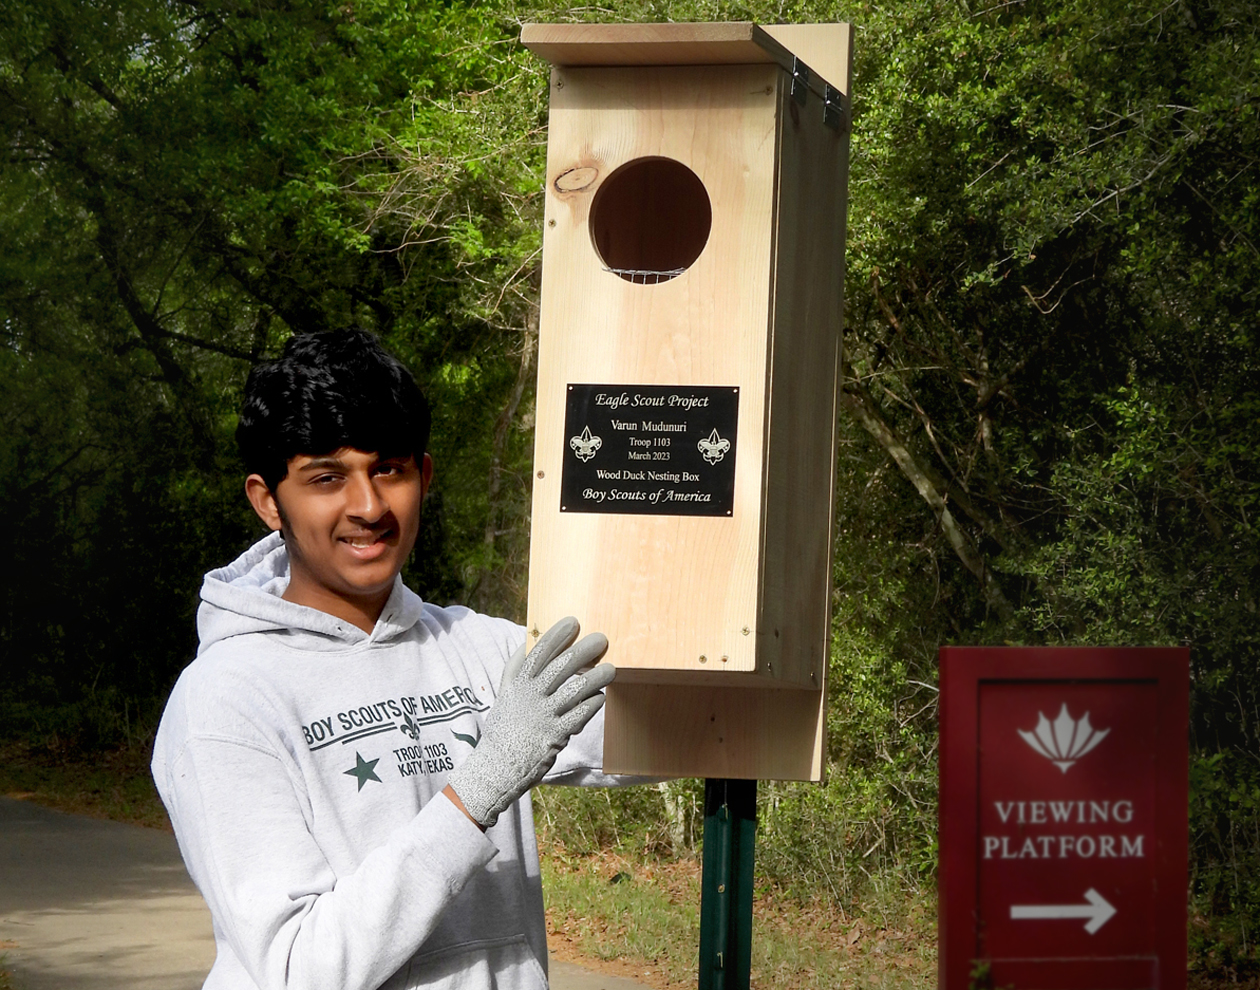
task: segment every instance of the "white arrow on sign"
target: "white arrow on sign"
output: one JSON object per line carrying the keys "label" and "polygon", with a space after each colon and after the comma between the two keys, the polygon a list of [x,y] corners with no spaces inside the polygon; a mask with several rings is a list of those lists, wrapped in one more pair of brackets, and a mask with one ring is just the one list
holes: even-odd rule
{"label": "white arrow on sign", "polygon": [[1084,918],[1090,919],[1084,927],[1089,934],[1095,934],[1118,910],[1094,889],[1090,888],[1084,894],[1087,904],[1053,905],[1012,905],[1010,909],[1010,919],[1061,919]]}

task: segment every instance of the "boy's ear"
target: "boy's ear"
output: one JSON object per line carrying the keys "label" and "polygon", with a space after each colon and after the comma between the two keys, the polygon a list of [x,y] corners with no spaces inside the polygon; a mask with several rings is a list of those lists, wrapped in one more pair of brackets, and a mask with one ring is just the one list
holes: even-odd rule
{"label": "boy's ear", "polygon": [[420,463],[420,467],[422,480],[422,498],[426,495],[431,484],[433,472],[433,462],[431,456],[427,453],[423,453]]}
{"label": "boy's ear", "polygon": [[281,527],[281,518],[277,501],[261,475],[252,474],[247,477],[245,484],[245,493],[255,512],[266,525],[274,531],[279,531]]}

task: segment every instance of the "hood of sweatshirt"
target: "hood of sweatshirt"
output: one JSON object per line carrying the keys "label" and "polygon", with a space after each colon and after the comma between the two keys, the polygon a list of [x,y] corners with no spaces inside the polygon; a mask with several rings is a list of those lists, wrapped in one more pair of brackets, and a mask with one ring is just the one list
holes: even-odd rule
{"label": "hood of sweatshirt", "polygon": [[394,639],[406,633],[420,619],[424,605],[419,597],[405,587],[397,576],[391,594],[371,634],[364,632],[352,623],[316,609],[286,601],[281,597],[289,584],[289,557],[280,533],[270,533],[227,566],[206,573],[200,595],[202,600],[197,617],[199,642],[198,656],[214,645],[234,637],[263,633],[284,635],[289,647],[317,652],[334,652]]}

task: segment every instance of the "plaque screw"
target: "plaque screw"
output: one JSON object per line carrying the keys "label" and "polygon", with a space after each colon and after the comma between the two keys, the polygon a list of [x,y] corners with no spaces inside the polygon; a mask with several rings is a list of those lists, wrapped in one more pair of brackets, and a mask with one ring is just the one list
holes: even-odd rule
{"label": "plaque screw", "polygon": [[537,472],[537,476],[540,480],[541,479],[545,477],[545,473],[542,469]]}
{"label": "plaque screw", "polygon": [[728,662],[729,658],[728,656],[724,655],[720,658],[722,663],[724,663]]}
{"label": "plaque screw", "polygon": [[773,674],[774,671],[773,664],[769,662],[767,664],[767,669],[769,673]]}
{"label": "plaque screw", "polygon": [[699,660],[702,664],[707,662],[707,656],[705,655],[700,655]]}
{"label": "plaque screw", "polygon": [[560,89],[564,88],[564,80],[558,80],[556,84],[556,89]]}
{"label": "plaque screw", "polygon": [[719,884],[717,889],[719,893],[724,893],[726,888],[724,884]]}
{"label": "plaque screw", "polygon": [[811,672],[811,682],[816,683],[817,683],[817,677],[816,672]]}
{"label": "plaque screw", "polygon": [[743,635],[748,636],[750,633],[750,629],[748,626],[744,626],[741,631]]}
{"label": "plaque screw", "polygon": [[548,220],[548,226],[554,228],[556,225],[556,221],[553,217],[552,219]]}
{"label": "plaque screw", "polygon": [[530,631],[531,636],[537,638],[539,635],[539,628],[535,625]]}

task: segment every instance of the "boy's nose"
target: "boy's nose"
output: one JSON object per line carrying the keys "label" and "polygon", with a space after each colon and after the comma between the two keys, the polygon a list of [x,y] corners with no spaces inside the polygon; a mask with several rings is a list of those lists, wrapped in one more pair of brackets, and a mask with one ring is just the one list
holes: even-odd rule
{"label": "boy's nose", "polygon": [[376,523],[388,512],[388,505],[381,496],[371,478],[357,478],[349,485],[348,498],[346,509],[348,515],[367,523]]}

